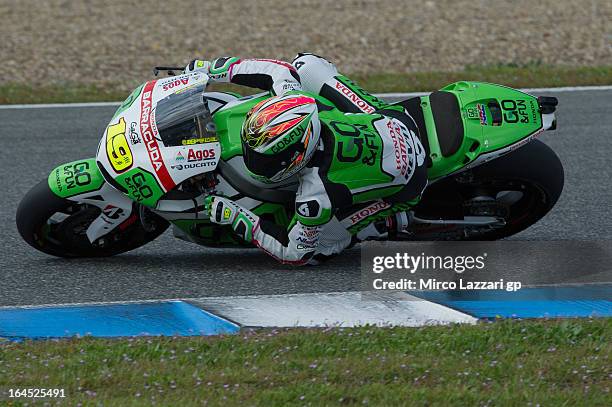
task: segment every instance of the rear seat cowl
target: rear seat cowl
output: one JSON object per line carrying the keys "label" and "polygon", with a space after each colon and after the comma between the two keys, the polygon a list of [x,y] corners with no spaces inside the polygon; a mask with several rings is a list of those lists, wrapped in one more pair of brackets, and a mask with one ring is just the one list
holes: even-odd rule
{"label": "rear seat cowl", "polygon": [[458,151],[462,144],[464,136],[464,130],[459,103],[456,97],[453,93],[442,91],[436,91],[431,94],[429,100],[435,124],[437,136],[442,155],[448,157],[454,154]]}

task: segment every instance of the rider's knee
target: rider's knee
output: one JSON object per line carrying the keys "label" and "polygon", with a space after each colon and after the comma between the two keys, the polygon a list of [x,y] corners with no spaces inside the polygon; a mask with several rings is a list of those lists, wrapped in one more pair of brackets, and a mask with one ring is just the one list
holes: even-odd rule
{"label": "rider's knee", "polygon": [[387,202],[393,204],[410,202],[411,201],[419,200],[428,184],[427,169],[426,165],[417,166],[408,183],[399,191],[395,194],[383,199]]}
{"label": "rider's knee", "polygon": [[311,53],[299,53],[292,62],[292,65],[297,69],[303,89],[313,93],[319,93],[323,85],[339,73],[336,68],[332,63],[321,57]]}

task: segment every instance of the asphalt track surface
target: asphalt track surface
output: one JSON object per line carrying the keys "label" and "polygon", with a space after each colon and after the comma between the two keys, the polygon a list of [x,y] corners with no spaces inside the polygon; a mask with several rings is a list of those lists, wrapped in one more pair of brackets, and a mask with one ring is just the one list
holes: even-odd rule
{"label": "asphalt track surface", "polygon": [[[0,223],[5,228],[1,234],[0,283],[0,305],[16,305],[206,297],[211,296],[351,291],[360,289],[359,249],[352,249],[322,266],[294,269],[279,265],[258,250],[212,250],[178,240],[168,232],[147,246],[113,258],[84,260],[54,258],[38,252],[28,246],[19,236],[15,224],[15,214],[18,203],[28,189],[47,176],[51,169],[64,162],[94,156],[100,136],[116,107],[84,107],[78,108],[57,108],[0,110],[0,159],[2,184]],[[612,220],[610,216],[612,197],[612,119],[612,90],[554,93],[561,103],[558,109],[558,131],[545,133],[541,138],[557,152],[565,168],[565,187],[562,197],[551,213],[537,224],[512,239],[525,240],[612,240]],[[589,276],[578,271],[572,281],[589,281]]]}

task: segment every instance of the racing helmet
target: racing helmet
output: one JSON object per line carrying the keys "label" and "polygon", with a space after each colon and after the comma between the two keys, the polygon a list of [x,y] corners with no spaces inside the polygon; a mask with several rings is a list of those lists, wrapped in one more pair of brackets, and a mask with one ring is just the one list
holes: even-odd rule
{"label": "racing helmet", "polygon": [[304,168],[312,157],[318,146],[321,126],[315,100],[310,96],[293,94],[282,96],[276,96],[262,101],[255,105],[247,114],[241,130],[241,138],[245,165],[253,178],[268,183],[276,183],[287,179]]}

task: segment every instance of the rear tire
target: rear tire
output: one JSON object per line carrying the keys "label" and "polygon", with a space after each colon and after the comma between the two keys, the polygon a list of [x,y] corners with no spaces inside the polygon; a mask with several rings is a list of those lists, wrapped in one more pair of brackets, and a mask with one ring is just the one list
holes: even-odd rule
{"label": "rear tire", "polygon": [[[551,210],[558,200],[562,192],[564,183],[564,172],[562,164],[554,151],[541,141],[535,140],[508,154],[455,176],[446,178],[432,185],[426,190],[422,200],[414,209],[417,216],[433,219],[440,218],[456,219],[462,216],[480,214],[468,212],[475,207],[470,205],[475,202],[474,197],[491,196],[492,200],[484,201],[483,207],[486,211],[488,204],[492,210],[498,209],[506,221],[504,226],[491,229],[484,229],[473,234],[467,233],[463,227],[457,225],[454,230],[448,230],[441,234],[439,239],[430,230],[420,237],[412,236],[413,240],[496,240],[519,233],[537,222]],[[519,192],[522,196],[515,202],[505,205],[499,197],[501,191]]]}
{"label": "rear tire", "polygon": [[[117,227],[102,239],[91,244],[84,233],[89,225],[100,214],[100,209],[94,206],[81,204],[56,196],[49,187],[46,179],[31,189],[24,197],[18,207],[16,215],[17,229],[24,240],[31,246],[44,253],[60,257],[108,257],[135,249],[155,239],[167,229],[169,223],[160,217],[155,215],[153,231],[147,232],[143,227],[138,217],[123,229]],[[65,217],[61,222],[54,223],[49,220],[57,213],[63,213]]]}

